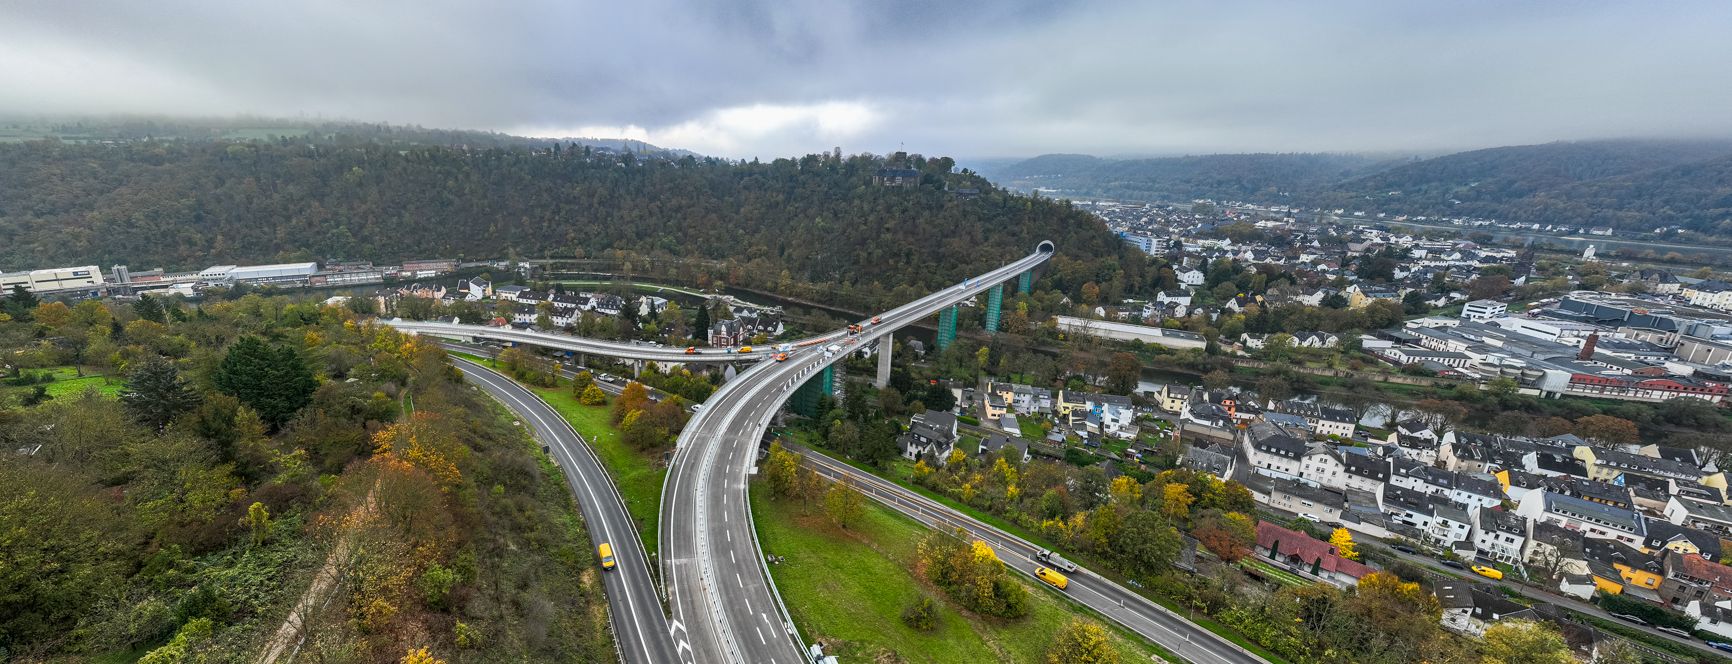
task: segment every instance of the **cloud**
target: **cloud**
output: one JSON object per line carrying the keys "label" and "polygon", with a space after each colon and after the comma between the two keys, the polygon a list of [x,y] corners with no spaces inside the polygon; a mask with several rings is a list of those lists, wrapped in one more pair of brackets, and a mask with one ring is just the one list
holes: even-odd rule
{"label": "cloud", "polygon": [[797,105],[758,104],[712,110],[698,118],[667,126],[650,129],[636,125],[612,126],[587,125],[571,128],[523,126],[505,129],[509,133],[525,136],[555,138],[626,138],[666,146],[675,146],[705,154],[724,155],[762,154],[775,155],[801,154],[814,151],[812,144],[843,143],[857,140],[878,125],[881,113],[871,105],[859,102],[832,101]]}
{"label": "cloud", "polygon": [[1732,128],[1731,5],[1703,0],[1668,3],[1495,2],[1397,3],[1350,0],[1302,3],[1249,0],[1245,2],[806,0],[641,0],[630,3],[554,0],[484,3],[463,0],[243,3],[18,0],[0,5],[0,113],[146,113],[300,115],[545,134],[625,136],[730,157],[772,157],[830,149],[1003,157],[1058,151],[1124,154],[1248,151],[1445,149],[1609,136],[1726,134]]}

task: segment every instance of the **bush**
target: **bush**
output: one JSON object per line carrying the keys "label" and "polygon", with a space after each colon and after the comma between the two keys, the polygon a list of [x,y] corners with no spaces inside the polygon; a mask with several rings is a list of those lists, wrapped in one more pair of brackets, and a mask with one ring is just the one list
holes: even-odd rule
{"label": "bush", "polygon": [[961,415],[957,416],[957,421],[974,426],[980,426],[980,421],[977,417],[966,415]]}
{"label": "bush", "polygon": [[419,584],[428,605],[433,608],[444,608],[449,595],[459,579],[456,572],[435,563],[426,570],[421,577]]}
{"label": "bush", "polygon": [[453,634],[456,646],[462,649],[468,649],[476,647],[480,645],[482,639],[480,631],[464,622],[459,621],[455,623]]}
{"label": "bush", "polygon": [[935,605],[931,598],[923,595],[918,598],[902,612],[901,619],[904,624],[913,629],[920,631],[929,632],[937,627],[937,614]]}

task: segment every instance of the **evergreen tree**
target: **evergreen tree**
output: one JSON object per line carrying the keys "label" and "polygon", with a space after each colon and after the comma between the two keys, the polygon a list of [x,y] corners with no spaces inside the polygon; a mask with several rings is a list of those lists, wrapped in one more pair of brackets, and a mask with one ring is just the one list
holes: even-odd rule
{"label": "evergreen tree", "polygon": [[173,363],[159,356],[152,356],[129,373],[127,388],[119,397],[128,412],[141,423],[159,430],[180,414],[198,406],[201,397],[181,377]]}
{"label": "evergreen tree", "polygon": [[238,340],[230,348],[213,376],[213,382],[219,391],[232,395],[251,408],[274,429],[282,426],[301,408],[310,402],[312,394],[317,387],[317,381],[312,372],[293,349],[285,346],[271,346],[256,337],[246,336]]}
{"label": "evergreen tree", "polygon": [[22,321],[30,321],[32,317],[32,312],[40,303],[39,299],[33,294],[20,285],[14,285],[11,293],[4,301],[0,301],[0,310],[9,315],[15,320]]}
{"label": "evergreen tree", "polygon": [[159,323],[167,323],[167,314],[160,302],[149,295],[142,295],[139,300],[133,303],[132,307],[136,315],[141,319]]}
{"label": "evergreen tree", "polygon": [[708,338],[708,331],[712,324],[708,304],[704,303],[697,306],[690,337],[701,342],[707,342]]}

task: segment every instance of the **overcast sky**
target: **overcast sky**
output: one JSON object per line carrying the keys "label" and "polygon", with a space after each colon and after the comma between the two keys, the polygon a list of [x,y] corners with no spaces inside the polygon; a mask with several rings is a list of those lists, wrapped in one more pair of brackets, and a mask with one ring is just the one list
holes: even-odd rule
{"label": "overcast sky", "polygon": [[297,116],[506,131],[525,135],[627,137],[728,157],[795,155],[841,147],[846,153],[906,151],[980,158],[1075,152],[1114,155],[1263,151],[1362,151],[1451,149],[1598,137],[1732,135],[1732,2],[1470,2],[1067,2],[1060,0],[869,0],[393,1],[279,0],[272,2],[10,0],[0,4],[0,113],[63,114],[142,113]]}

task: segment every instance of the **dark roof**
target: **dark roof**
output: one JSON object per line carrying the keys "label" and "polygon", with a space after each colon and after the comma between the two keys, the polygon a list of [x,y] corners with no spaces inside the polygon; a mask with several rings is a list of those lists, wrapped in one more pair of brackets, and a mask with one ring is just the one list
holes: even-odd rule
{"label": "dark roof", "polygon": [[1029,442],[1019,437],[1012,437],[1000,434],[988,435],[980,441],[980,454],[998,453],[1002,449],[1008,447],[1014,448],[1024,455],[1028,453]]}

